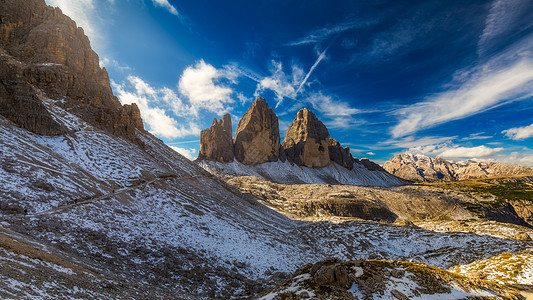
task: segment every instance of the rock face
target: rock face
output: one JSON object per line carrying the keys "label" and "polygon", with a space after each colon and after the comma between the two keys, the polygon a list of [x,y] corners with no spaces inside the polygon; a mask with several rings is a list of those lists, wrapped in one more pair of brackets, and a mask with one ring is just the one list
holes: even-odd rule
{"label": "rock face", "polygon": [[369,170],[374,171],[386,171],[384,168],[377,164],[367,158],[363,158],[357,162],[359,162],[361,164],[366,168]]}
{"label": "rock face", "polygon": [[201,147],[198,159],[202,160],[204,159],[225,162],[231,162],[234,158],[234,154],[232,136],[232,129],[231,116],[227,113],[219,122],[214,118],[211,128],[207,129],[201,131],[200,142]]}
{"label": "rock face", "polygon": [[48,7],[43,0],[5,0],[0,2],[0,113],[19,126],[36,133],[53,135],[63,133],[64,129],[56,123],[42,102],[41,98],[62,99],[63,105],[85,120],[116,135],[134,139],[136,128],[143,129],[140,113],[136,105],[122,106],[119,101],[113,94],[106,69],[100,68],[98,55],[91,49],[89,40],[85,35],[83,29],[76,26],[75,22],[63,14],[60,9]]}
{"label": "rock face", "polygon": [[328,148],[330,160],[335,162],[340,165],[350,170],[353,169],[353,165],[355,161],[350,152],[349,147],[343,148],[339,142],[336,139],[330,138],[328,142],[329,143]]}
{"label": "rock face", "polygon": [[286,133],[282,146],[288,160],[300,166],[315,167],[323,167],[330,164],[329,143],[329,133],[325,125],[320,121],[316,117],[309,109],[305,108],[299,111],[296,118],[289,127]]}
{"label": "rock face", "polygon": [[383,168],[390,173],[398,177],[409,180],[430,182],[439,181],[452,181],[465,179],[482,178],[491,176],[512,175],[529,175],[533,174],[533,168],[509,165],[493,162],[480,162],[470,161],[462,163],[457,163],[448,161],[441,158],[432,158],[424,155],[416,154],[409,154],[405,153],[396,155],[384,164]]}
{"label": "rock face", "polygon": [[232,140],[231,116],[227,113],[221,121],[214,120],[210,129],[202,130],[200,140],[201,148],[197,161],[212,161],[224,163],[229,163],[235,160],[246,165],[260,165],[264,163],[281,161],[283,164],[287,159],[290,163],[305,167],[326,167],[333,162],[349,170],[353,171],[354,167],[386,173],[384,169],[367,159],[360,160],[353,158],[348,147],[343,147],[336,139],[330,138],[328,130],[324,124],[307,108],[301,109],[287,131],[282,145],[280,145],[280,139],[278,119],[272,108],[270,108],[264,98],[258,97],[249,108],[237,125],[235,136]]}
{"label": "rock face", "polygon": [[269,108],[265,99],[260,97],[255,100],[251,106],[241,119],[237,127],[234,142],[235,158],[240,162],[251,165],[259,164],[269,162],[277,161],[280,156],[280,140],[278,119],[272,108]]}

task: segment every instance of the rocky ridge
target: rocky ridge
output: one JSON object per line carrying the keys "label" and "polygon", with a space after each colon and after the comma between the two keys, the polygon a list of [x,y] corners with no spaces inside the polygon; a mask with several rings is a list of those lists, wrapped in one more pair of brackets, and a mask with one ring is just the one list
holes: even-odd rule
{"label": "rocky ridge", "polygon": [[510,165],[494,162],[484,162],[468,161],[463,163],[455,162],[451,162],[438,157],[434,158],[419,154],[413,154],[405,153],[396,155],[384,164],[383,168],[390,173],[396,176],[407,180],[427,182],[444,181],[453,181],[466,179],[481,178],[494,176],[517,175],[529,175],[533,174],[533,168],[527,167]]}
{"label": "rocky ridge", "polygon": [[106,69],[100,68],[98,55],[91,49],[89,40],[82,29],[76,26],[75,22],[63,14],[59,8],[48,7],[43,0],[31,0],[25,1],[7,0],[0,2],[0,114],[20,127],[39,134],[56,135],[65,133],[66,129],[55,120],[42,102],[43,98],[62,99],[62,105],[89,122],[116,135],[134,139],[136,129],[143,129],[143,124],[138,107],[134,104],[122,106],[117,98],[113,95]]}
{"label": "rocky ridge", "polygon": [[237,127],[232,146],[230,144],[231,128],[222,130],[220,126],[228,126],[231,122],[230,114],[224,115],[222,124],[215,119],[211,128],[203,130],[200,139],[201,149],[197,160],[227,163],[236,161],[245,165],[259,165],[267,163],[278,162],[282,164],[287,161],[299,167],[318,168],[328,167],[334,163],[348,170],[353,170],[355,165],[371,171],[377,171],[386,172],[383,168],[367,159],[356,159],[351,155],[349,147],[344,147],[335,139],[330,137],[328,129],[309,109],[305,108],[299,111],[296,117],[287,130],[282,145],[280,139],[278,119],[272,108],[269,108],[265,98],[258,97],[241,119]]}

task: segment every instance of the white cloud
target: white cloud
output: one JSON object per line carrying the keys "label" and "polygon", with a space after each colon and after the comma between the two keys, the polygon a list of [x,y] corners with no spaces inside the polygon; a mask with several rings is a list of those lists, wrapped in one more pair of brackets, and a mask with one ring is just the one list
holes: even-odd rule
{"label": "white cloud", "polygon": [[400,122],[392,128],[391,134],[395,137],[403,136],[453,120],[459,119],[482,112],[513,100],[517,100],[526,93],[531,92],[531,87],[530,83],[533,79],[533,65],[530,60],[523,59],[507,67],[502,67],[494,70],[492,64],[485,65],[477,72],[473,73],[459,88],[450,90],[430,97],[422,103],[418,103],[401,109],[395,112],[400,118]]}
{"label": "white cloud", "polygon": [[503,150],[503,148],[489,148],[484,145],[474,147],[464,147],[446,148],[438,150],[441,151],[437,156],[444,158],[478,158],[489,157]]}
{"label": "white cloud", "polygon": [[303,70],[296,65],[292,65],[292,70],[293,76],[288,76],[283,70],[283,66],[281,62],[277,62],[272,59],[271,71],[272,75],[259,80],[256,90],[254,94],[255,97],[260,96],[261,92],[265,90],[270,90],[274,92],[276,96],[277,103],[276,108],[282,102],[285,97],[291,99],[295,99],[296,93],[295,85],[299,83],[294,82],[303,74]]}
{"label": "white cloud", "polygon": [[517,127],[502,131],[508,138],[515,140],[523,140],[528,138],[533,137],[533,124],[531,124],[531,125],[523,127]]}
{"label": "white cloud", "polygon": [[500,157],[499,156],[499,161],[503,162],[504,163],[515,165],[519,165],[524,166],[533,167],[533,152],[529,151],[528,153],[516,152],[511,152],[511,154]]}
{"label": "white cloud", "polygon": [[191,121],[185,126],[178,123],[176,119],[170,117],[164,109],[159,106],[170,105],[173,109],[179,113],[187,110],[181,99],[170,90],[165,88],[161,89],[155,89],[138,77],[132,76],[127,76],[127,83],[119,84],[112,82],[115,91],[122,104],[127,104],[136,103],[140,109],[143,120],[148,127],[150,132],[155,135],[167,138],[177,138],[192,135],[199,135],[201,130],[197,124]]}
{"label": "white cloud", "polygon": [[365,154],[372,156],[376,155],[375,154],[374,152],[368,152]]}
{"label": "white cloud", "polygon": [[452,141],[457,137],[427,137],[418,139],[414,139],[410,136],[399,141],[395,141],[395,145],[402,148],[408,148],[407,152],[414,154],[422,154],[434,157],[439,157],[447,159],[487,159],[492,157],[505,149],[500,147],[496,148],[492,148],[485,145],[470,147],[459,146]]}
{"label": "white cloud", "polygon": [[190,148],[192,149],[187,149],[174,146],[169,146],[170,148],[184,156],[190,160],[194,160],[195,159],[194,155],[196,154],[196,149]]}
{"label": "white cloud", "polygon": [[168,0],[152,0],[153,4],[160,7],[164,8],[170,12],[172,14],[178,16],[179,14],[177,10],[174,6],[170,4]]}
{"label": "white cloud", "polygon": [[211,112],[216,113],[221,116],[232,109],[226,105],[234,103],[234,101],[231,97],[233,93],[233,89],[229,87],[218,84],[217,81],[221,79],[228,79],[234,82],[238,74],[229,69],[219,70],[201,60],[194,66],[188,67],[182,74],[178,85],[180,92],[188,98],[194,113],[197,114],[199,109],[204,109]]}

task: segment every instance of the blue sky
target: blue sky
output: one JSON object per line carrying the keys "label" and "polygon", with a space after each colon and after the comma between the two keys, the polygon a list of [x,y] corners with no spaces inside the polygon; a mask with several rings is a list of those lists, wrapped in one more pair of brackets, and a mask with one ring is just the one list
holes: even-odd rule
{"label": "blue sky", "polygon": [[231,113],[234,128],[255,97],[264,96],[278,115],[282,136],[300,108],[309,107],[327,125],[330,135],[351,148],[354,157],[366,157],[381,163],[400,152],[420,153],[452,160],[479,159],[533,166],[533,3],[528,0],[459,1],[452,0],[424,1],[229,1],[198,0],[192,1],[157,0],[46,0],[49,5],[58,6],[84,29],[110,76],[115,93],[123,103],[137,102],[147,129],[181,152],[194,158],[198,155],[200,130],[210,126],[214,117],[220,118],[224,113]]}

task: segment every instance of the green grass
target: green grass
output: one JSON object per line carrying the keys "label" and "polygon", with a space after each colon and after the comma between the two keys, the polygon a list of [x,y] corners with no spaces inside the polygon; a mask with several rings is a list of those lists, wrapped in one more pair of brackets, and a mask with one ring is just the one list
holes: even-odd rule
{"label": "green grass", "polygon": [[496,204],[506,200],[510,200],[533,201],[533,184],[528,180],[526,178],[522,179],[519,177],[498,177],[496,178],[470,179],[453,182],[448,182],[428,184],[429,185],[452,190],[457,190],[466,193],[488,199],[495,197]]}

